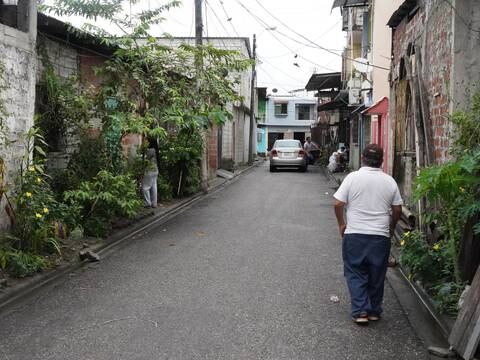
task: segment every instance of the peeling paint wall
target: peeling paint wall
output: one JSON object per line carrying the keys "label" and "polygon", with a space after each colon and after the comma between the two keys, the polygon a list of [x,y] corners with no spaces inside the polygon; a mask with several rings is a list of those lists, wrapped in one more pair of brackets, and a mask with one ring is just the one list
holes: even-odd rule
{"label": "peeling paint wall", "polygon": [[[36,16],[30,16],[29,28],[35,31],[23,32],[0,23],[0,49],[1,59],[5,66],[6,88],[1,95],[6,104],[8,115],[6,123],[8,130],[8,140],[14,142],[6,148],[0,146],[0,156],[4,158],[6,165],[6,181],[9,186],[10,194],[13,190],[16,176],[22,157],[25,152],[24,143],[24,136],[33,125],[35,91],[36,57],[35,45],[36,41]],[[5,212],[5,198],[1,199],[0,206],[0,229],[4,229],[10,225],[9,219]],[[36,14],[36,8],[35,1],[31,1],[30,13]]]}

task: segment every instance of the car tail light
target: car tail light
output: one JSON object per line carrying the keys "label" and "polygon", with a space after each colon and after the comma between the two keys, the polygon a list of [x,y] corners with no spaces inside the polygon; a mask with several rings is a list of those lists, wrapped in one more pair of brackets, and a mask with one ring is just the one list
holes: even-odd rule
{"label": "car tail light", "polygon": [[299,156],[301,156],[305,155],[305,151],[301,149],[300,151],[299,149]]}
{"label": "car tail light", "polygon": [[276,151],[275,149],[271,151],[271,155],[274,156],[278,156],[277,149]]}

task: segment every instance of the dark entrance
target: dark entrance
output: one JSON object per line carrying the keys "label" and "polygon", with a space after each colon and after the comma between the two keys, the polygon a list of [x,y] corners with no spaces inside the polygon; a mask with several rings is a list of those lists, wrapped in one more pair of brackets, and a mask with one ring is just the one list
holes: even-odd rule
{"label": "dark entrance", "polygon": [[268,149],[266,150],[270,151],[273,146],[274,142],[279,139],[283,139],[284,137],[284,133],[270,132],[268,134]]}
{"label": "dark entrance", "polygon": [[294,138],[295,140],[299,140],[303,145],[305,141],[305,133],[303,132],[294,132]]}

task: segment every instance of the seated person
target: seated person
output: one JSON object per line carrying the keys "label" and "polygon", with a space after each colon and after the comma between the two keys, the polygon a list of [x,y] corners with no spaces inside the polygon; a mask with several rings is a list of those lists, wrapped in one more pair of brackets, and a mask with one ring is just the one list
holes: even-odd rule
{"label": "seated person", "polygon": [[338,158],[339,156],[337,152],[333,152],[329,159],[329,164],[328,162],[327,168],[332,172],[336,172],[338,167]]}

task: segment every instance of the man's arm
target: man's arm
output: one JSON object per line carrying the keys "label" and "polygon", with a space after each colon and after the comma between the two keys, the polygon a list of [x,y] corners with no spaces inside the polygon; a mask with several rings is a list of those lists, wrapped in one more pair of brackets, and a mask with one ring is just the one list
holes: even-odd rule
{"label": "man's arm", "polygon": [[341,201],[337,200],[336,199],[334,207],[340,234],[342,238],[343,238],[346,227],[346,225],[344,219],[344,207],[347,204]]}
{"label": "man's arm", "polygon": [[392,205],[392,213],[390,227],[390,235],[392,236],[394,232],[396,225],[400,218],[402,213],[402,206],[400,205]]}

